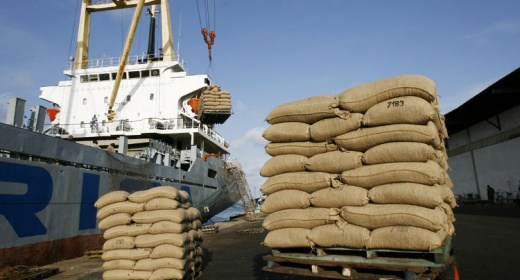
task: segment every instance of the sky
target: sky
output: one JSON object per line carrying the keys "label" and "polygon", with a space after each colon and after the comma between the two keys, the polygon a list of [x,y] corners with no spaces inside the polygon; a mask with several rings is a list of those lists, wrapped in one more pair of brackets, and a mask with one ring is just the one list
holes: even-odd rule
{"label": "sky", "polygon": [[[422,74],[436,81],[441,113],[446,114],[520,66],[520,0],[463,0],[457,1],[435,0],[356,0],[209,0],[209,28],[215,31],[217,36],[213,47],[211,64],[199,29],[206,26],[204,0],[170,0],[175,46],[189,74],[208,73],[214,81],[232,94],[233,114],[226,123],[216,126],[216,130],[231,143],[231,157],[238,160],[244,169],[254,197],[260,196],[259,188],[265,180],[258,172],[269,156],[264,151],[266,141],[261,136],[267,125],[265,118],[272,109],[284,103],[322,94],[338,94],[346,89],[356,85],[403,74]],[[50,106],[46,102],[38,100],[40,86],[56,85],[60,80],[66,80],[64,73],[68,58],[74,55],[78,12],[80,0],[28,0],[24,1],[3,1],[0,11],[0,49],[2,53],[0,65],[0,121],[5,121],[8,100],[14,95],[27,100],[26,110],[35,105]],[[92,21],[90,58],[120,57],[133,11],[94,14]],[[143,25],[139,28],[131,54],[141,54],[146,51],[148,19],[142,16]]]}

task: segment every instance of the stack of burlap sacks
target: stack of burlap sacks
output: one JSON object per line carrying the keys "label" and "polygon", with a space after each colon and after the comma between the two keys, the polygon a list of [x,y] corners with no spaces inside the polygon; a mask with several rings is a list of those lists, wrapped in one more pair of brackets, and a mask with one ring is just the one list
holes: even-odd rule
{"label": "stack of burlap sacks", "polygon": [[454,232],[452,208],[456,206],[452,190],[452,184],[447,174],[447,156],[444,145],[447,133],[442,117],[438,110],[438,103],[434,81],[419,75],[404,75],[353,87],[337,95],[322,95],[281,105],[272,110],[266,119],[270,125],[263,133],[263,137],[271,142],[266,145],[266,152],[272,157],[263,165],[260,174],[268,178],[260,189],[268,196],[260,209],[267,215],[263,223],[264,228],[269,231],[263,243],[272,248],[315,247],[381,248],[411,250],[430,250],[441,247]]}
{"label": "stack of burlap sacks", "polygon": [[201,273],[202,255],[203,251],[201,246],[202,242],[201,217],[199,210],[190,206],[188,193],[171,186],[162,186],[131,193],[124,191],[115,191],[105,194],[96,201],[95,206],[98,210],[99,228],[104,231],[103,235],[104,239],[102,259],[104,272],[102,278],[106,280],[125,279],[197,279]]}
{"label": "stack of burlap sacks", "polygon": [[202,115],[207,113],[216,112],[222,112],[231,113],[231,97],[229,92],[221,90],[221,87],[217,85],[211,85],[201,94],[200,101],[198,107],[198,112]]}

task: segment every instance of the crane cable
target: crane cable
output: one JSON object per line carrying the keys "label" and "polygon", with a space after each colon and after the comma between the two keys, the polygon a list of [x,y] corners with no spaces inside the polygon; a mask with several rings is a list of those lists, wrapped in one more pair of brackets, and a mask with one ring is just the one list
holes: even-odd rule
{"label": "crane cable", "polygon": [[211,27],[210,13],[210,9],[209,0],[204,0],[204,3],[205,27],[202,26],[202,22],[200,8],[198,0],[196,0],[197,5],[197,9],[199,17],[199,23],[204,41],[208,48],[208,53],[210,64],[212,60],[212,47],[214,44],[216,36],[215,32],[216,26],[215,16],[216,14],[216,9],[215,0],[213,0],[213,31]]}

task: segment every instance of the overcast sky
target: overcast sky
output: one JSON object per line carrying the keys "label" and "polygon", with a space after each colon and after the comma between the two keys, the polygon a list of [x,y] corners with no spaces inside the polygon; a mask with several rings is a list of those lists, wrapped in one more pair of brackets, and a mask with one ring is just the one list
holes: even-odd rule
{"label": "overcast sky", "polygon": [[[264,151],[265,140],[260,137],[267,124],[264,120],[269,111],[283,103],[321,94],[335,94],[355,85],[402,74],[420,74],[428,76],[437,83],[441,113],[447,113],[520,66],[520,1],[494,0],[464,1],[432,0],[375,1],[325,0],[215,0],[216,9],[210,8],[210,23],[217,36],[213,51],[213,62],[209,63],[206,48],[202,39],[196,0],[171,1],[175,45],[190,74],[209,72],[215,82],[231,92],[234,114],[226,123],[215,128],[231,143],[232,156],[241,162],[256,196],[263,179],[257,173],[268,157]],[[0,122],[5,120],[7,102],[12,95],[27,99],[27,109],[35,104],[50,105],[38,100],[39,86],[54,85],[66,78],[63,74],[68,58],[74,54],[79,0],[26,0],[22,1],[3,1],[0,11],[0,49],[3,53],[0,65]],[[132,13],[119,11],[93,15],[91,58],[114,57],[120,56]],[[146,51],[147,17],[142,17],[143,26],[138,32],[131,54],[141,54]],[[206,11],[200,9],[201,25],[205,26]],[[204,0],[198,0],[199,5],[203,6]]]}

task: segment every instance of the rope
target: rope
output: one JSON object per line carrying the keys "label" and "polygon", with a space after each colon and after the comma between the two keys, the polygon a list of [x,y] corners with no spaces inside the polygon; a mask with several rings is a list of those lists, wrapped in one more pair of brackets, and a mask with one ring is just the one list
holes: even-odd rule
{"label": "rope", "polygon": [[77,19],[78,9],[78,5],[80,1],[81,0],[77,0],[79,1],[76,1],[76,7],[75,12],[73,25],[72,23],[71,27],[72,25],[71,32],[69,48],[68,57],[69,59],[71,56],[73,42],[74,40],[75,26]]}

